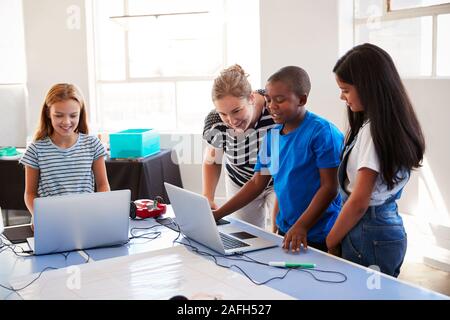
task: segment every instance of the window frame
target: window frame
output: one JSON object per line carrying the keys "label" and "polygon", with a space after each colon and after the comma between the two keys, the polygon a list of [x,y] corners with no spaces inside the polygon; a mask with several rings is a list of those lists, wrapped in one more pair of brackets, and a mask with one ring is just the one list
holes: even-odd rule
{"label": "window frame", "polygon": [[[439,15],[450,14],[450,3],[444,4],[425,6],[427,7],[412,8],[393,10],[391,8],[391,0],[382,0],[382,12],[380,16],[375,17],[379,22],[396,21],[404,19],[418,18],[427,16],[431,16],[432,20],[432,67],[430,76],[416,76],[413,78],[431,78],[435,79],[438,78],[449,79],[449,76],[437,76],[437,62],[438,18]],[[356,45],[356,29],[359,25],[367,24],[367,17],[361,18],[356,17],[356,0],[353,0],[353,44]]]}
{"label": "window frame", "polygon": [[[19,1],[13,5],[19,10],[10,12],[8,13],[19,14],[15,18],[19,27],[19,29],[15,29],[19,38],[18,43],[20,42],[19,47],[14,47],[14,55],[22,61],[16,64],[14,62],[14,67],[16,67],[20,64],[23,68],[18,72],[14,72],[18,76],[8,77],[0,77],[0,85],[5,87],[19,85],[26,86],[27,82],[27,62],[25,36],[24,15],[23,10],[23,6],[24,6],[22,1]],[[8,60],[9,57],[2,52],[0,54],[0,58]],[[11,7],[8,8],[11,9]]]}
{"label": "window frame", "polygon": [[[94,83],[95,93],[95,112],[95,117],[93,117],[97,122],[102,123],[102,120],[100,104],[100,86],[106,84],[121,84],[144,83],[155,83],[168,82],[174,85],[175,91],[175,95],[174,99],[175,103],[174,110],[175,108],[175,129],[163,130],[158,130],[163,133],[173,133],[186,132],[187,129],[179,128],[179,121],[178,117],[179,111],[179,107],[177,95],[177,90],[179,82],[190,82],[213,81],[217,75],[184,76],[170,76],[136,77],[130,77],[130,70],[129,43],[129,31],[124,28],[124,48],[125,76],[123,80],[102,80],[99,75],[100,73],[96,62],[94,67],[95,73]],[[222,45],[222,59],[220,69],[224,68],[228,60],[227,53],[227,35],[226,30],[228,25],[224,22],[221,29]],[[123,2],[124,15],[129,15],[129,0],[122,0]],[[221,2],[222,7],[225,13],[226,11],[227,5],[225,0],[217,0]],[[98,52],[95,48],[94,50],[95,60],[93,61],[99,61]],[[92,1],[92,12],[95,13],[94,3]],[[103,130],[107,129],[101,125]],[[93,40],[97,37],[93,36]],[[96,47],[95,42],[94,43],[94,47]]]}

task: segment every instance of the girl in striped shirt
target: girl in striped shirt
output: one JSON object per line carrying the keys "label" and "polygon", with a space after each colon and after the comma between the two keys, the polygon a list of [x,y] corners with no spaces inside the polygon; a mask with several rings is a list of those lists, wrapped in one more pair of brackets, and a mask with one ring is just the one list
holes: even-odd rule
{"label": "girl in striped shirt", "polygon": [[85,102],[79,89],[73,84],[60,83],[51,87],[47,94],[41,111],[39,123],[33,141],[28,147],[20,162],[25,166],[25,189],[24,200],[29,211],[33,216],[33,202],[36,197],[43,197],[77,193],[87,193],[94,192],[94,182],[98,192],[109,191],[110,189],[106,171],[105,160],[106,151],[98,138],[88,135],[88,128]]}

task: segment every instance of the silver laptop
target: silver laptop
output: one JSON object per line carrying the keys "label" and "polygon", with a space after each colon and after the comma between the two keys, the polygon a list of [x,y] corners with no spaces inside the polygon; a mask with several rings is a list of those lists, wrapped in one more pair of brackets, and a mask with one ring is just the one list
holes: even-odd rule
{"label": "silver laptop", "polygon": [[34,238],[27,238],[30,249],[37,255],[63,252],[123,244],[128,241],[129,227],[130,200],[131,194],[130,190],[119,190],[117,191],[77,194],[38,198],[34,199]]}
{"label": "silver laptop", "polygon": [[188,191],[165,182],[164,184],[176,217],[176,221],[184,235],[193,240],[208,247],[217,252],[228,255],[240,252],[245,252],[267,248],[277,246],[272,242],[268,241],[250,233],[237,228],[229,224],[217,226],[215,221],[207,198],[201,195]]}

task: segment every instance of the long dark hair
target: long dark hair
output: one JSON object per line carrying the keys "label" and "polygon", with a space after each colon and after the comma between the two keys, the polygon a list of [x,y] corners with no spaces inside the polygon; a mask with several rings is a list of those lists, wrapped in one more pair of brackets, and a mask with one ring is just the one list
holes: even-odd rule
{"label": "long dark hair", "polygon": [[348,106],[347,112],[350,127],[346,137],[347,144],[352,141],[365,121],[370,119],[370,128],[376,151],[380,161],[380,175],[390,190],[399,181],[398,172],[404,169],[409,170],[420,167],[425,149],[425,143],[423,134],[412,105],[391,57],[382,49],[374,45],[366,43],[353,48],[337,61],[333,71],[342,82],[355,86],[364,110],[363,112],[352,112]]}

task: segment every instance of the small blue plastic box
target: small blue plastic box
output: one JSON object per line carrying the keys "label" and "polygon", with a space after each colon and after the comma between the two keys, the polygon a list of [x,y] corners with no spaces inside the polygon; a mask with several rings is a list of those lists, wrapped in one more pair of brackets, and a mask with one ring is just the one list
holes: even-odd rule
{"label": "small blue plastic box", "polygon": [[153,129],[129,129],[115,133],[111,133],[109,136],[111,158],[134,158],[147,157],[160,151],[160,135]]}

